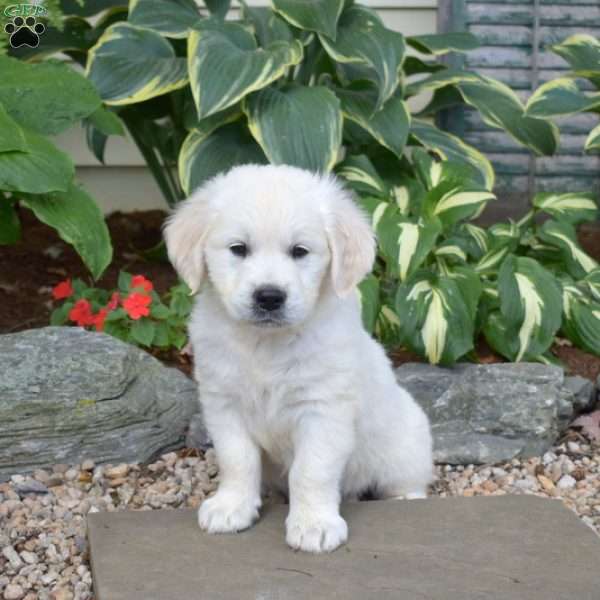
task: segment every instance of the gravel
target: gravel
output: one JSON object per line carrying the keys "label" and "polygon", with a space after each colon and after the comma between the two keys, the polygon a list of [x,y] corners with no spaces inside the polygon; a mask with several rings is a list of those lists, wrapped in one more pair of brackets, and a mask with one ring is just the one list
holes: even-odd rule
{"label": "gravel", "polygon": [[[86,513],[130,509],[147,510],[163,508],[198,507],[204,498],[217,488],[218,474],[214,450],[204,452],[192,450],[168,453],[152,464],[96,465],[90,458],[79,465],[57,465],[50,471],[38,470],[31,476],[14,475],[9,482],[0,484],[0,600],[93,600],[93,594],[86,531]],[[431,495],[452,496],[531,494],[559,499],[600,535],[600,443],[593,444],[572,430],[563,441],[542,456],[494,465],[437,466],[438,479],[432,488]]]}

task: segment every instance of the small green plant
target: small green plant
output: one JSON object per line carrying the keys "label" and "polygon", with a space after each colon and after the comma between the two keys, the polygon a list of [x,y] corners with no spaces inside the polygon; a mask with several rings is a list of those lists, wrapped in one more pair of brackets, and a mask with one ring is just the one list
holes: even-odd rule
{"label": "small green plant", "polygon": [[174,285],[162,299],[154,289],[153,283],[142,275],[131,275],[125,272],[120,272],[117,290],[111,290],[89,287],[79,279],[63,281],[53,288],[53,300],[62,303],[52,312],[51,325],[73,324],[92,330],[105,332],[127,342],[148,348],[168,349],[174,347],[181,350],[187,341],[186,326],[192,303],[189,288],[184,284]]}
{"label": "small green plant", "polygon": [[[593,195],[582,193],[561,194],[539,193],[533,200],[532,210],[517,222],[498,223],[486,229],[471,223],[494,197],[460,165],[444,161],[422,150],[412,153],[412,166],[385,181],[365,156],[359,157],[345,167],[361,202],[372,218],[379,239],[379,258],[374,272],[360,285],[365,325],[389,346],[405,345],[434,363],[450,364],[470,354],[478,337],[483,334],[492,348],[509,360],[554,361],[548,350],[559,332],[584,349],[600,355],[600,266],[579,247],[576,237],[575,224],[596,219],[599,213]],[[537,216],[542,214],[551,218],[541,223]]]}
{"label": "small green plant", "polygon": [[[586,34],[576,34],[553,46],[552,50],[569,63],[571,70],[563,77],[548,82],[540,86],[530,98],[526,107],[527,114],[539,118],[551,119],[583,112],[587,112],[599,114],[600,110],[600,40]],[[584,150],[591,153],[600,151],[600,123],[590,133],[585,143]],[[586,79],[597,91],[585,92],[579,82]]]}

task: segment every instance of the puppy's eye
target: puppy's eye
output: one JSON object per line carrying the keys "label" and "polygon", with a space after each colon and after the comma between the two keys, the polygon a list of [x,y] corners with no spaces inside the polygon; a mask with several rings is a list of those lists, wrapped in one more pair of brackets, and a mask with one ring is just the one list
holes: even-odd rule
{"label": "puppy's eye", "polygon": [[246,257],[248,253],[248,249],[245,243],[234,243],[229,246],[229,249],[233,255],[240,257]]}
{"label": "puppy's eye", "polygon": [[291,250],[291,256],[295,259],[299,259],[305,256],[309,253],[309,250],[305,247],[301,245],[295,245]]}

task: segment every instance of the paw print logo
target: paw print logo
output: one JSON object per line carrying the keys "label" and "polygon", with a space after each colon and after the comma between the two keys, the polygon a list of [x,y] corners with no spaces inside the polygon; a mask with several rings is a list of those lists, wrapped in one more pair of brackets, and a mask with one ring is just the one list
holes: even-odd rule
{"label": "paw print logo", "polygon": [[16,48],[23,46],[28,46],[35,49],[39,44],[39,36],[43,34],[45,30],[45,26],[37,21],[32,15],[24,19],[19,16],[13,18],[11,22],[7,23],[4,28],[5,32],[11,36],[9,40],[11,47]]}

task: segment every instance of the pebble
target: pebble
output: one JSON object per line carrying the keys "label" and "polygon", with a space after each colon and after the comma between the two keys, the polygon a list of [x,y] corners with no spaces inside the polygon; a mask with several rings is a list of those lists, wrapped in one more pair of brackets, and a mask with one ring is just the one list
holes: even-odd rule
{"label": "pebble", "polygon": [[563,475],[560,479],[557,484],[558,489],[569,489],[573,488],[576,484],[577,483],[575,479],[569,475]]}
{"label": "pebble", "polygon": [[25,593],[23,589],[20,585],[14,584],[8,584],[5,589],[3,596],[5,600],[19,600],[23,597]]}
{"label": "pebble", "polygon": [[126,477],[129,472],[129,465],[124,463],[122,464],[108,468],[103,473],[108,477],[112,479],[117,479],[121,478]]}

